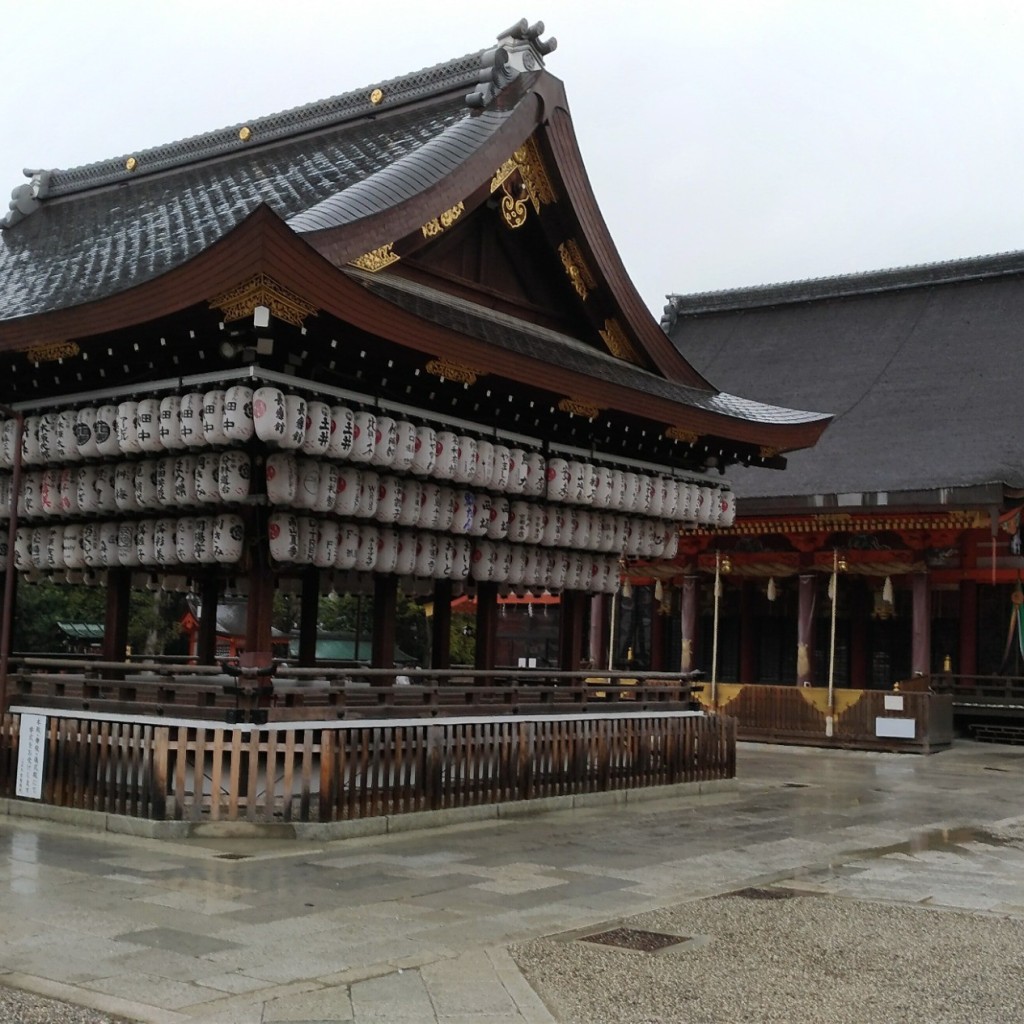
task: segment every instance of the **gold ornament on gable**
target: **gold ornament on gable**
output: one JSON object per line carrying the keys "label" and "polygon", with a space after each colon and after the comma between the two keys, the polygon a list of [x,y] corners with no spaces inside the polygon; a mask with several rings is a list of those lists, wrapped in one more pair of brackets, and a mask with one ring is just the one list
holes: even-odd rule
{"label": "gold ornament on gable", "polygon": [[641,364],[642,360],[619,322],[615,318],[606,320],[604,328],[599,331],[600,336],[613,356],[637,365]]}
{"label": "gold ornament on gable", "polygon": [[268,275],[259,272],[245,282],[222,293],[209,300],[209,307],[221,310],[225,322],[250,317],[257,306],[267,307],[272,315],[278,319],[295,326],[301,326],[306,317],[317,314],[317,308],[301,296],[280,284]]}
{"label": "gold ornament on gable", "polygon": [[400,257],[392,250],[395,243],[391,242],[370,251],[355,259],[351,260],[349,264],[364,270],[375,273],[398,261]]}
{"label": "gold ornament on gable", "polygon": [[475,384],[481,373],[477,370],[464,364],[440,358],[436,358],[427,362],[425,368],[428,373],[439,378],[469,385]]}

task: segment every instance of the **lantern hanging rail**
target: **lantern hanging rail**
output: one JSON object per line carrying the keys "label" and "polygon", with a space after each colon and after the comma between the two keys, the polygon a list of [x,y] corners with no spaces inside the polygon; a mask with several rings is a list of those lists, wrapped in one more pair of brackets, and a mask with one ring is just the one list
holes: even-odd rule
{"label": "lantern hanging rail", "polygon": [[687,482],[697,482],[720,489],[728,486],[728,481],[691,470],[548,441],[535,437],[481,424],[417,407],[263,368],[256,363],[240,369],[166,378],[112,388],[73,393],[46,399],[30,399],[10,404],[7,415],[102,403],[121,398],[131,398],[143,392],[148,396],[213,385],[222,386],[231,383],[265,383],[312,396],[316,399],[335,398],[379,412],[395,413],[448,430],[456,428],[482,437],[511,442],[536,450],[573,456],[602,463],[628,467],[631,471],[645,470]]}

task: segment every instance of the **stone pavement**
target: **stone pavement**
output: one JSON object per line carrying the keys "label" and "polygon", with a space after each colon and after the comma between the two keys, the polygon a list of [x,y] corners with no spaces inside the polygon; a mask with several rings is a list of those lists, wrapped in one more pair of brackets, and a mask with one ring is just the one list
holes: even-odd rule
{"label": "stone pavement", "polygon": [[613,925],[624,918],[744,887],[780,884],[849,898],[951,907],[1024,918],[1024,748],[964,742],[929,757],[740,744],[737,783],[692,796],[676,788],[663,799],[618,803],[337,841],[205,838],[165,840],[135,838],[11,816],[0,818],[0,983],[142,1021],[253,1024],[257,1022],[542,1022],[554,1019],[506,951],[510,943]]}

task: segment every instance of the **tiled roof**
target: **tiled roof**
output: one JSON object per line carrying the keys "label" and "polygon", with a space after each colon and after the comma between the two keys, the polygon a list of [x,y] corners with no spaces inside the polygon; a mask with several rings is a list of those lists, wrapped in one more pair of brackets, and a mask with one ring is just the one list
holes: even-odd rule
{"label": "tiled roof", "polygon": [[732,394],[704,390],[671,381],[625,362],[574,338],[404,279],[382,274],[359,276],[369,290],[424,319],[509,351],[517,352],[601,381],[620,385],[691,407],[747,421],[768,424],[798,424],[819,421],[828,416],[749,400]]}
{"label": "tiled roof", "polygon": [[[790,454],[784,474],[737,468],[730,475],[740,497],[784,498],[882,493],[893,503],[898,494],[947,492],[943,500],[953,502],[964,488],[1024,487],[1018,410],[1024,387],[1024,365],[1019,358],[1024,312],[1024,273],[1024,257],[1007,255],[935,265],[950,268],[950,280],[930,282],[930,286],[869,289],[842,297],[835,291],[799,302],[700,311],[704,297],[680,296],[680,314],[668,333],[685,358],[720,386],[766,401],[835,411],[835,420],[814,448]],[[894,273],[894,279],[909,281],[915,275]]]}
{"label": "tiled roof", "polygon": [[[385,179],[394,185],[396,174],[382,175],[387,168],[414,169],[422,180],[442,166],[437,157],[449,147],[462,150],[495,127],[495,112],[476,113],[466,104],[466,92],[478,84],[481,56],[475,54],[379,85],[383,99],[374,105],[369,88],[134,155],[136,170],[127,171],[123,157],[71,170],[48,172],[43,201],[0,233],[0,320],[23,317],[96,300],[160,276],[205,250],[265,202],[283,219],[295,218],[368,179],[378,185],[377,204],[386,194],[378,189]],[[364,201],[373,188],[364,183],[357,190]],[[343,215],[354,216],[353,207],[341,201]],[[239,137],[240,128],[248,128],[248,142]],[[412,155],[427,149],[417,164]]]}

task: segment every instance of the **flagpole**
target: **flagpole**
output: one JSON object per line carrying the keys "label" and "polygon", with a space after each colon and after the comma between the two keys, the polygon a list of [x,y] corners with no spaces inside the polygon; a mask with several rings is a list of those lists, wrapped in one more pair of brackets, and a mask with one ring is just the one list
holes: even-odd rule
{"label": "flagpole", "polygon": [[716,563],[715,572],[714,595],[713,638],[711,676],[711,694],[712,706],[717,708],[717,671],[719,628],[719,611],[721,587],[721,553],[716,550]]}
{"label": "flagpole", "polygon": [[833,565],[831,587],[831,610],[830,649],[828,683],[828,699],[826,721],[826,737],[832,737],[834,728],[834,680],[838,583],[838,550],[834,549]]}

